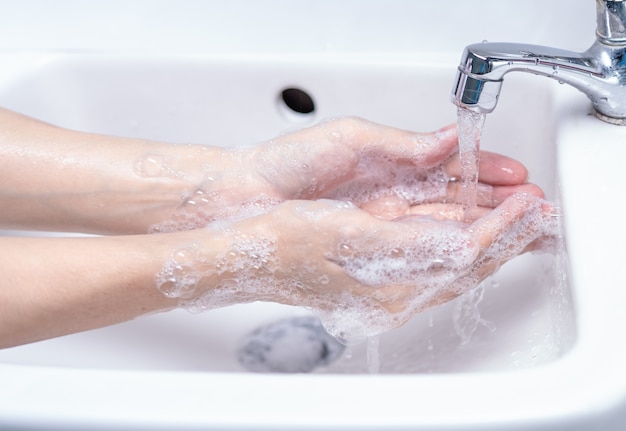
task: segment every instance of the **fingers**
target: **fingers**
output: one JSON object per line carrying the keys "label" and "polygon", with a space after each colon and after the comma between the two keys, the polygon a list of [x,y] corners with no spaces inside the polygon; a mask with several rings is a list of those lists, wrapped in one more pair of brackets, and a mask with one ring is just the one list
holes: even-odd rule
{"label": "fingers", "polygon": [[383,172],[393,172],[397,166],[415,166],[421,170],[441,165],[457,150],[457,134],[455,125],[445,127],[433,133],[418,133],[385,126],[357,118],[342,118],[323,122],[315,126],[282,136],[260,146],[254,151],[255,171],[284,199],[297,198],[319,198],[343,184],[352,181],[363,172],[371,173],[373,168],[379,168]]}
{"label": "fingers", "polygon": [[481,249],[485,249],[491,246],[495,241],[506,233],[523,215],[527,206],[527,200],[524,195],[516,195],[507,200],[486,216],[477,220],[472,226],[472,230],[474,231],[480,245]]}
{"label": "fingers", "polygon": [[487,249],[499,240],[502,247],[503,255],[512,255],[520,253],[524,248],[538,237],[541,221],[545,215],[547,210],[545,201],[534,195],[523,193],[517,193],[506,198],[502,204],[497,207],[488,214],[474,222],[471,227],[482,249]]}
{"label": "fingers", "polygon": [[[324,122],[319,125],[326,133],[330,140],[347,144],[359,152],[366,151],[385,155],[388,160],[413,163],[417,166],[429,168],[443,162],[458,150],[458,135],[456,125],[451,124],[431,133],[419,133],[390,127],[371,122],[359,118],[349,117]],[[483,151],[480,158],[479,175],[479,181],[485,183],[498,186],[504,186],[521,184],[526,182],[528,178],[528,172],[524,165],[518,161],[500,154]],[[450,177],[461,178],[461,169],[458,155],[454,155],[446,164],[445,170]]]}
{"label": "fingers", "polygon": [[[490,184],[495,186],[518,185],[526,182],[528,178],[528,172],[524,165],[520,162],[511,158],[498,154],[484,151],[480,153],[479,172],[479,181],[483,183]],[[446,173],[453,178],[461,178],[461,167],[458,154],[446,163]]]}
{"label": "fingers", "polygon": [[385,220],[392,220],[404,217],[422,217],[427,216],[436,220],[451,220],[465,222],[472,222],[485,215],[494,208],[501,204],[510,196],[517,193],[522,193],[535,196],[543,199],[543,192],[539,187],[533,184],[526,184],[515,186],[492,187],[484,184],[479,184],[477,204],[478,208],[468,213],[463,210],[461,197],[463,192],[461,184],[457,182],[448,185],[448,199],[444,202],[430,202],[414,204],[403,198],[394,194],[383,196],[363,203],[360,208],[377,218]]}
{"label": "fingers", "polygon": [[527,251],[552,249],[558,236],[558,222],[550,219],[555,214],[554,209],[548,202],[536,196],[527,194],[515,194],[507,198],[502,204],[485,216],[473,223],[471,227],[475,240],[481,246],[475,274],[479,282],[497,270],[502,264]]}

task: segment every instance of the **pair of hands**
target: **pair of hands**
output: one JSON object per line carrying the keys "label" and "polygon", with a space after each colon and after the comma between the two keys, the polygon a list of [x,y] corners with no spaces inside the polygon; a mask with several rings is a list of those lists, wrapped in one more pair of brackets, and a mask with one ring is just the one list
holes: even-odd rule
{"label": "pair of hands", "polygon": [[198,206],[198,202],[189,200],[179,209],[185,217],[205,222],[220,221],[210,232],[224,239],[228,245],[220,256],[215,287],[194,292],[185,302],[197,308],[219,306],[237,302],[267,300],[310,307],[318,311],[329,332],[346,337],[374,335],[402,324],[416,312],[449,300],[474,287],[506,261],[534,247],[552,232],[547,227],[551,209],[537,186],[526,182],[528,174],[523,165],[507,157],[487,152],[480,154],[478,209],[466,220],[461,204],[461,170],[458,158],[456,127],[449,126],[433,133],[415,133],[391,128],[354,118],[326,121],[314,127],[282,136],[255,148],[222,153],[222,172],[237,172],[236,190],[225,186],[233,180],[219,182],[219,173],[209,180],[211,188],[199,188],[191,196],[212,196],[219,205]]}

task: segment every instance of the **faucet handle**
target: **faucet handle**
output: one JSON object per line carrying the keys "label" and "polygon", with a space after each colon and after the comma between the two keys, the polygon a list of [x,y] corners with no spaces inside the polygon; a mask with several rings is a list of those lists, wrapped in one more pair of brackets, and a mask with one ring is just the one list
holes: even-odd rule
{"label": "faucet handle", "polygon": [[597,28],[596,33],[598,41],[605,44],[612,45],[626,45],[626,0],[596,0],[597,10]]}

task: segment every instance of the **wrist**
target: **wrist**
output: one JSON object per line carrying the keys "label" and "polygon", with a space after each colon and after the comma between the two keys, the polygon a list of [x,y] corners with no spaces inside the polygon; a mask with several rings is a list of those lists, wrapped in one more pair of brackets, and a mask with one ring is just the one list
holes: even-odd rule
{"label": "wrist", "polygon": [[155,277],[155,286],[165,297],[177,300],[179,306],[193,310],[202,310],[222,307],[238,303],[261,301],[284,302],[281,295],[285,293],[286,286],[281,280],[281,270],[278,256],[276,236],[272,233],[271,220],[266,214],[221,227],[156,235],[157,237],[172,238],[169,251],[164,256],[162,267]]}
{"label": "wrist", "polygon": [[160,215],[160,219],[149,227],[148,232],[170,232],[191,230],[204,227],[216,221],[224,222],[235,221],[264,212],[279,202],[266,182],[254,170],[253,150],[227,149],[216,147],[193,145],[185,146],[171,145],[166,154],[156,158],[152,155],[148,155],[137,164],[137,171],[147,179],[150,172],[152,176],[176,181],[178,189],[178,196]]}

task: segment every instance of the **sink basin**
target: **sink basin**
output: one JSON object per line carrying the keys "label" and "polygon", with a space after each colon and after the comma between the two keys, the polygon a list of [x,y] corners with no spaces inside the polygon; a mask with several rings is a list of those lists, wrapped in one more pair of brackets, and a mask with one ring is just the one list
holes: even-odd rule
{"label": "sink basin", "polygon": [[[590,102],[579,92],[543,78],[512,73],[506,77],[498,107],[487,119],[481,147],[520,159],[550,199],[563,207],[563,244],[556,254],[526,254],[506,264],[477,291],[419,315],[379,339],[380,373],[368,374],[367,344],[349,347],[338,360],[309,374],[250,373],[242,367],[235,352],[241,340],[253,330],[278,320],[311,314],[306,309],[263,303],[245,304],[194,315],[182,310],[147,316],[123,324],[0,351],[0,429],[85,430],[303,429],[524,430],[621,430],[626,422],[626,349],[622,345],[626,299],[626,275],[620,270],[626,234],[620,201],[626,182],[621,173],[626,154],[626,128],[607,125],[590,116]],[[49,3],[32,0],[5,8],[0,21],[0,105],[71,129],[176,142],[218,145],[250,145],[333,116],[354,115],[405,129],[432,130],[456,120],[456,108],[447,100],[462,47],[484,37],[543,43],[584,50],[594,33],[581,17],[593,18],[593,4],[585,0],[571,0],[566,11],[582,19],[570,28],[553,29],[553,15],[565,12],[559,3],[530,0],[517,11],[516,21],[490,18],[510,11],[498,0],[480,0],[484,14],[477,14],[475,1],[451,0],[447,9],[434,2],[385,1],[389,14],[382,19],[378,1],[315,3],[315,7],[296,3],[239,1],[188,3],[185,11],[176,2],[110,2],[93,10],[74,2]],[[303,112],[292,109],[300,90],[314,102]],[[3,235],[50,235],[54,233],[12,232]],[[28,15],[31,26],[17,25]],[[77,26],[84,38],[71,33]],[[462,25],[472,16],[472,28]],[[296,13],[303,19],[285,20]]]}
{"label": "sink basin", "polygon": [[[522,371],[544,375],[546,368],[565,360],[577,342],[576,317],[567,267],[567,254],[563,248],[556,254],[527,254],[508,263],[473,296],[466,296],[421,314],[402,327],[383,335],[380,341],[380,376],[368,375],[366,344],[350,347],[340,359],[316,372],[316,377],[250,374],[237,362],[236,349],[241,339],[254,329],[283,317],[309,314],[307,310],[273,304],[259,303],[229,307],[196,315],[180,310],[139,318],[131,322],[0,351],[0,371],[20,388],[35,385],[41,397],[45,391],[55,394],[38,418],[54,422],[73,398],[87,399],[107,393],[101,384],[126,394],[147,391],[151,397],[168,398],[176,390],[179,403],[186,397],[210,396],[203,391],[250,390],[278,381],[285,391],[276,394],[276,405],[262,411],[267,418],[303,384],[330,393],[352,373],[354,385],[380,385],[384,376],[397,383],[399,373],[416,385],[454,385],[457,378],[462,381],[480,379],[520,379]],[[25,56],[13,62],[21,74],[0,84],[0,105],[66,127],[94,132],[178,142],[223,145],[252,144],[323,119],[348,113],[398,127],[417,130],[431,130],[456,120],[456,111],[447,98],[456,58],[442,59],[437,64],[401,61],[390,57],[367,63],[358,58],[280,58],[163,58],[156,56],[132,57],[116,55],[67,55]],[[483,148],[508,154],[523,161],[550,199],[560,202],[557,174],[555,84],[523,76],[511,77],[497,111],[488,118],[482,141]],[[297,88],[312,97],[315,109],[308,113],[294,112],[282,92],[288,88]],[[91,398],[92,412],[80,411],[80,421],[100,420],[105,409],[110,421],[123,420],[110,412],[111,399],[99,407]],[[13,412],[1,421],[28,421],[20,415],[40,409],[35,400],[22,407],[12,398]],[[228,422],[243,427],[246,420],[233,415]],[[196,420],[214,423],[207,411]],[[139,415],[142,407],[125,414]],[[194,389],[184,390],[180,385],[191,385]]]}
{"label": "sink basin", "polygon": [[[446,100],[455,67],[390,61],[364,65],[352,60],[317,62],[249,60],[134,58],[115,56],[64,55],[49,58],[0,91],[0,104],[52,123],[79,130],[168,141],[231,145],[256,143],[323,119],[349,113],[387,124],[414,130],[432,130],[455,120],[455,108]],[[397,373],[453,372],[526,368],[554,360],[566,352],[574,340],[573,308],[565,276],[564,255],[528,255],[506,264],[496,276],[484,283],[483,302],[474,304],[466,297],[419,315],[406,326],[383,336],[380,348],[381,371]],[[147,317],[116,326],[0,351],[0,363],[107,369],[143,369],[210,372],[243,371],[235,353],[237,344],[251,330],[284,316],[307,313],[299,309],[271,304],[248,304],[196,315],[181,310]],[[523,83],[513,83],[484,132],[483,147],[517,157],[527,164],[534,178],[553,199],[559,199],[553,171],[555,164],[554,117],[549,83],[522,77]],[[343,358],[321,371],[353,373],[367,372],[365,345],[352,348]],[[286,88],[296,88],[312,97],[314,110],[306,114],[292,110],[283,93]],[[465,305],[470,307],[463,319],[457,315]]]}

